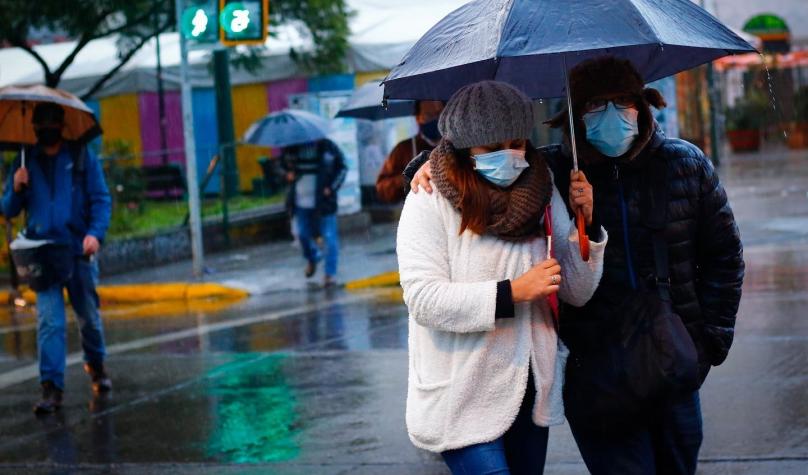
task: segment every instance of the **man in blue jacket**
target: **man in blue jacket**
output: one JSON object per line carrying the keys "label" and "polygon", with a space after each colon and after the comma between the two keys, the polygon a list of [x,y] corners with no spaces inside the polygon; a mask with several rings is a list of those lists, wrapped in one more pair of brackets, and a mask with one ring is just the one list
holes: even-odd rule
{"label": "man in blue jacket", "polygon": [[21,167],[20,159],[15,162],[3,195],[2,206],[4,215],[12,219],[25,209],[27,216],[25,235],[31,239],[44,239],[69,246],[70,257],[74,262],[73,271],[67,281],[57,283],[37,293],[38,329],[37,336],[42,398],[33,408],[36,414],[52,413],[61,407],[64,382],[66,343],[66,322],[63,293],[65,287],[78,320],[85,362],[84,369],[91,376],[93,390],[97,393],[111,390],[111,382],[104,369],[105,344],[96,288],[98,269],[94,256],[98,252],[110,222],[111,201],[99,160],[82,145],[66,142],[61,135],[64,125],[64,110],[56,104],[42,103],[34,107],[33,124],[38,144],[29,150],[26,167]]}

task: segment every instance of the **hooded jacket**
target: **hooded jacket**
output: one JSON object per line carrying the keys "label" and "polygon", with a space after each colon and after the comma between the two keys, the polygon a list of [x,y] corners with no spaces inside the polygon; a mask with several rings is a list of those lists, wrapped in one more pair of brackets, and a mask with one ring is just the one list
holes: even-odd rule
{"label": "hooded jacket", "polygon": [[111,212],[111,200],[99,160],[86,147],[66,142],[55,157],[47,157],[38,146],[28,150],[27,166],[31,185],[20,193],[16,193],[13,188],[14,174],[20,167],[20,159],[16,159],[10,170],[2,201],[3,214],[9,218],[17,217],[23,209],[27,211],[26,235],[32,239],[47,239],[70,245],[76,255],[83,255],[83,239],[90,234],[103,243],[110,222]]}

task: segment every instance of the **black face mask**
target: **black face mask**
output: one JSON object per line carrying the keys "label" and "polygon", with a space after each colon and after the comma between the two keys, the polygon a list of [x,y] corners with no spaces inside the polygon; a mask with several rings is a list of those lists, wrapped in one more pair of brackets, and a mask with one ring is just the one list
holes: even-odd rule
{"label": "black face mask", "polygon": [[35,128],[35,134],[39,143],[46,147],[55,145],[59,143],[62,139],[62,132],[61,128],[49,127],[42,127],[40,128]]}
{"label": "black face mask", "polygon": [[436,142],[441,139],[441,134],[438,127],[438,118],[420,125],[420,131],[422,135],[432,141]]}

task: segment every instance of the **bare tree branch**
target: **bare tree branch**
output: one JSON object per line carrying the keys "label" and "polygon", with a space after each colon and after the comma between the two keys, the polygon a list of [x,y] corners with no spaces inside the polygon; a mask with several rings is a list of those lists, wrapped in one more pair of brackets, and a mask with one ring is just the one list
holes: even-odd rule
{"label": "bare tree branch", "polygon": [[96,26],[92,30],[88,30],[81,36],[76,45],[69,55],[65,58],[61,64],[53,74],[59,81],[62,75],[73,62],[82,49],[91,41],[100,37],[94,34],[94,33],[101,25],[113,12],[108,10],[104,10],[96,17],[95,24]]}
{"label": "bare tree branch", "polygon": [[14,38],[9,38],[9,42],[11,45],[22,49],[32,56],[42,67],[45,73],[46,78],[51,75],[51,71],[49,65],[45,62],[44,58],[40,55],[30,46],[25,42],[16,37],[12,37]]}
{"label": "bare tree branch", "polygon": [[128,50],[126,54],[121,57],[118,64],[113,69],[109,71],[103,76],[85,93],[81,96],[82,100],[88,100],[106,84],[130,59],[150,40],[168,29],[172,24],[171,18],[167,22],[160,26],[158,30],[151,34],[144,37],[134,46]]}

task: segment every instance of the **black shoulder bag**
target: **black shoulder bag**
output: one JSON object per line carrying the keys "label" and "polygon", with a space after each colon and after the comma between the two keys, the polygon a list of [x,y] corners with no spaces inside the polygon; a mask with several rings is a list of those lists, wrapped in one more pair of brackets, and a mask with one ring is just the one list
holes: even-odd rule
{"label": "black shoulder bag", "polygon": [[615,328],[606,329],[602,336],[605,340],[589,351],[585,348],[573,354],[567,366],[564,395],[567,417],[589,424],[625,424],[628,419],[664,402],[667,396],[698,389],[698,360],[696,347],[680,316],[675,313],[671,302],[668,247],[665,237],[668,201],[667,165],[663,160],[653,159],[649,170],[651,174],[644,212],[644,224],[652,229],[655,267],[655,275],[651,284],[628,294],[615,311]]}
{"label": "black shoulder bag", "polygon": [[[64,285],[72,276],[75,265],[75,256],[69,244],[60,242],[53,242],[36,247],[12,250],[11,256],[21,281],[26,283],[35,291],[43,291],[55,285]],[[78,145],[70,150],[73,158],[73,181],[80,180],[86,190],[86,149],[84,145]]]}

